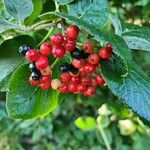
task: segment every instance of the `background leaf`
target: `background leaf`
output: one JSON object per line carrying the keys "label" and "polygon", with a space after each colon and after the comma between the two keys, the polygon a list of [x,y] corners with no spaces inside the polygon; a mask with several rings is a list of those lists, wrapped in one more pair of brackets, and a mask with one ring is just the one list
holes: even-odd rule
{"label": "background leaf", "polygon": [[23,57],[19,52],[18,50],[21,45],[25,43],[30,45],[34,47],[36,45],[34,39],[27,35],[21,35],[9,40],[5,40],[0,46],[0,70],[3,70],[0,73],[0,82],[1,82],[15,69],[16,69],[17,66],[23,61]]}
{"label": "background leaf", "polygon": [[16,19],[21,21],[25,21],[23,20],[32,13],[33,9],[33,5],[31,1],[29,0],[22,0],[24,1],[16,0],[4,0],[5,5],[6,9],[10,15],[14,17]]}
{"label": "background leaf", "polygon": [[65,5],[70,3],[74,1],[75,0],[53,0],[57,2],[58,2],[62,5]]}
{"label": "background leaf", "polygon": [[28,68],[28,64],[27,64],[20,67],[15,71],[10,80],[9,85],[9,90],[10,90],[7,94],[7,111],[10,117],[13,118],[18,118],[27,119],[39,117],[42,117],[46,115],[54,109],[57,105],[59,93],[58,91],[50,89],[46,90],[42,90],[36,86],[32,86],[28,83],[28,79],[30,75],[30,72]]}
{"label": "background leaf", "polygon": [[108,1],[106,0],[77,0],[73,2],[74,3],[69,4],[69,15],[73,16],[85,21],[86,22],[90,24],[93,24],[95,27],[100,28],[101,28],[108,23],[109,17],[109,10]]}

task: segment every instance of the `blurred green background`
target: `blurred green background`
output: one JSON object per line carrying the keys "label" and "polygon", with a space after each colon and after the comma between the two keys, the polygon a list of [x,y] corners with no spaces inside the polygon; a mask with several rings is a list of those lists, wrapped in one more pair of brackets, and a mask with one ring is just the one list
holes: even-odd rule
{"label": "blurred green background", "polygon": [[[68,95],[61,103],[54,112],[50,114],[44,118],[29,120],[13,120],[9,119],[6,112],[5,103],[5,93],[0,93],[0,150],[106,150],[106,146],[105,141],[109,144],[113,150],[149,150],[150,140],[150,131],[149,124],[142,119],[137,116],[129,109],[118,100],[110,91],[107,87],[103,87],[98,89],[96,94],[93,97],[87,98],[81,96],[74,95],[76,96]],[[150,0],[114,0],[110,1],[111,9],[112,13],[118,16],[122,21],[146,26],[150,26]],[[146,52],[133,51],[133,58],[137,63],[141,65],[144,71],[150,76],[150,53]]]}

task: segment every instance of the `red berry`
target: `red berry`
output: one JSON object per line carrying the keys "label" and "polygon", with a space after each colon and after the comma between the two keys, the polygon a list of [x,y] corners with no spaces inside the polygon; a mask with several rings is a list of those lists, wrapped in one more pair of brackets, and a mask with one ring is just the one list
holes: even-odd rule
{"label": "red berry", "polygon": [[105,59],[109,59],[107,58],[111,57],[112,53],[112,47],[111,49],[110,45],[106,45],[106,47],[101,48],[98,53],[100,58]]}
{"label": "red berry", "polygon": [[111,51],[112,51],[112,45],[108,43],[107,43],[105,47],[107,49]]}
{"label": "red berry", "polygon": [[96,66],[89,63],[88,62],[85,66],[85,72],[89,74],[95,72],[96,70]]}
{"label": "red berry", "polygon": [[65,44],[64,45],[65,50],[69,52],[73,51],[76,47],[76,40],[67,40]]}
{"label": "red berry", "polygon": [[90,84],[90,78],[88,77],[82,77],[81,80],[82,83],[86,85]]}
{"label": "red berry", "polygon": [[52,47],[50,43],[49,42],[45,42],[41,44],[43,45],[40,46],[40,52],[42,55],[46,55],[47,56],[51,53],[52,49]]}
{"label": "red berry", "polygon": [[71,78],[71,76],[69,72],[64,72],[66,73],[62,73],[61,76],[61,82],[69,82]]}
{"label": "red berry", "polygon": [[68,92],[68,85],[66,83],[62,83],[59,89],[61,93],[65,93]]}
{"label": "red berry", "polygon": [[97,86],[97,82],[95,78],[93,76],[91,79],[91,84],[94,88],[95,87]]}
{"label": "red berry", "polygon": [[71,26],[68,26],[67,30],[66,28],[66,33],[67,39],[68,39],[72,40],[71,39],[73,40],[74,38],[75,40],[79,32],[79,28],[78,27],[74,25],[69,25]]}
{"label": "red berry", "polygon": [[95,78],[98,85],[103,85],[105,82],[102,76],[100,75],[96,75]]}
{"label": "red berry", "polygon": [[47,83],[41,83],[40,86],[41,89],[46,89],[50,88],[50,82],[45,82]]}
{"label": "red berry", "polygon": [[83,59],[77,60],[78,59],[73,59],[72,64],[75,68],[80,68],[84,66],[85,65],[85,61]]}
{"label": "red berry", "polygon": [[61,84],[60,80],[56,79],[53,79],[51,82],[51,87],[56,90],[56,89],[60,89],[58,88],[62,85]]}
{"label": "red berry", "polygon": [[42,55],[41,55],[35,63],[35,64],[38,70],[39,69],[40,70],[46,68],[48,65],[48,58],[46,56]]}
{"label": "red berry", "polygon": [[63,45],[64,41],[64,36],[61,34],[53,34],[50,39],[51,44],[55,46],[59,46]]}
{"label": "red berry", "polygon": [[40,80],[40,83],[51,83],[51,79],[49,75],[45,76],[42,76]]}
{"label": "red berry", "polygon": [[68,86],[69,91],[73,93],[77,91],[77,85],[78,84],[74,83],[71,82]]}
{"label": "red berry", "polygon": [[91,54],[88,58],[88,62],[94,65],[99,64],[100,59],[98,54],[94,53],[96,54]]}
{"label": "red berry", "polygon": [[30,76],[29,79],[29,83],[32,85],[38,85],[39,84],[39,80],[33,80],[32,76]]}
{"label": "red berry", "polygon": [[95,92],[95,88],[92,86],[88,86],[90,87],[87,87],[86,91],[82,94],[85,94],[87,96],[92,96]]}
{"label": "red berry", "polygon": [[81,93],[83,93],[86,89],[86,85],[82,83],[80,84],[78,84],[77,87],[77,91]]}
{"label": "red berry", "polygon": [[52,73],[51,67],[49,66],[48,66],[45,68],[40,70],[41,74],[44,76],[51,75]]}
{"label": "red berry", "polygon": [[80,76],[84,76],[87,75],[86,70],[85,72],[85,67],[83,67],[79,69],[79,72]]}
{"label": "red berry", "polygon": [[64,47],[60,46],[61,47],[56,46],[54,48],[53,46],[52,52],[53,56],[57,58],[60,58],[64,56],[65,52],[65,51]]}
{"label": "red berry", "polygon": [[71,78],[71,82],[75,83],[77,83],[75,84],[80,83],[80,77],[78,76],[72,76]]}
{"label": "red berry", "polygon": [[34,49],[30,49],[30,50],[26,52],[26,60],[30,62],[35,61],[39,58],[39,54],[37,50]]}
{"label": "red berry", "polygon": [[93,44],[89,41],[84,41],[86,42],[83,42],[82,46],[84,51],[87,53],[92,53],[94,49],[94,48]]}

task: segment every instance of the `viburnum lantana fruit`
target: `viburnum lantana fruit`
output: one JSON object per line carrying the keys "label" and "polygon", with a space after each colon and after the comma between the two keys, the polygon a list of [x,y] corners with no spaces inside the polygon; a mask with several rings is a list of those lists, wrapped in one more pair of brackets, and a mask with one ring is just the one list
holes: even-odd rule
{"label": "viburnum lantana fruit", "polygon": [[[79,33],[79,29],[76,25],[71,25],[66,28],[65,35],[58,33],[54,34],[50,37],[50,41],[44,42],[41,45],[39,51],[25,44],[19,48],[19,52],[25,56],[27,61],[30,62],[29,69],[31,73],[28,80],[29,84],[38,86],[44,90],[52,88],[54,90],[59,90],[62,94],[69,92],[76,94],[79,93],[83,94],[85,96],[91,96],[95,93],[96,87],[104,84],[105,82],[102,76],[97,69],[99,69],[101,60],[105,61],[105,59],[109,59],[112,55],[113,51],[112,45],[108,43],[96,52],[94,46],[91,41],[87,40],[82,43],[82,49],[77,43],[77,37]],[[61,64],[59,65],[60,77],[52,80],[52,72],[54,76],[53,70],[57,61],[60,59]],[[70,61],[66,63],[66,55],[70,55]],[[53,58],[57,58],[52,64],[49,62],[52,62]],[[48,57],[52,55],[54,57]]]}

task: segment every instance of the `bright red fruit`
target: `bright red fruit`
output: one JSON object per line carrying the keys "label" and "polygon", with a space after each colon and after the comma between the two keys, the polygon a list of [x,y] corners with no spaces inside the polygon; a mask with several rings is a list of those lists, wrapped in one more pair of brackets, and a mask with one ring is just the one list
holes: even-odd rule
{"label": "bright red fruit", "polygon": [[88,62],[94,65],[100,64],[99,63],[100,59],[98,54],[94,53],[95,54],[91,54],[88,58]]}
{"label": "bright red fruit", "polygon": [[51,67],[49,66],[48,66],[45,68],[40,70],[41,74],[44,76],[51,75],[52,73]]}
{"label": "bright red fruit", "polygon": [[40,46],[40,52],[42,55],[46,55],[47,56],[51,53],[52,49],[52,47],[50,43],[49,42],[45,42],[41,44],[43,45]]}
{"label": "bright red fruit", "polygon": [[82,94],[85,94],[85,96],[92,96],[95,92],[95,88],[92,86],[88,86],[90,87],[87,87],[86,91]]}
{"label": "bright red fruit", "polygon": [[88,77],[82,77],[81,80],[82,83],[86,85],[90,84],[90,78]]}
{"label": "bright red fruit", "polygon": [[100,75],[96,75],[95,78],[98,85],[103,85],[105,82],[102,76]]}
{"label": "bright red fruit", "polygon": [[29,78],[29,83],[32,85],[38,85],[39,84],[39,80],[33,80],[31,75]]}
{"label": "bright red fruit", "polygon": [[51,83],[51,79],[49,75],[45,76],[42,76],[40,80],[40,83]]}
{"label": "bright red fruit", "polygon": [[96,66],[89,63],[88,63],[84,66],[85,68],[85,72],[89,74],[95,72],[96,70]]}
{"label": "bright red fruit", "polygon": [[85,61],[83,59],[77,60],[78,59],[73,59],[72,64],[75,68],[80,68],[84,66],[85,65]]}
{"label": "bright red fruit", "polygon": [[37,50],[33,49],[29,49],[31,50],[27,51],[25,57],[26,55],[26,60],[30,62],[35,61],[39,58],[39,54]]}
{"label": "bright red fruit", "polygon": [[75,83],[71,83],[73,82],[69,83],[68,87],[69,91],[73,93],[77,91],[77,84]]}
{"label": "bright red fruit", "polygon": [[73,51],[76,47],[76,40],[67,40],[64,45],[65,50],[69,52]]}
{"label": "bright red fruit", "polygon": [[69,82],[71,78],[71,76],[69,72],[64,72],[66,73],[62,73],[61,76],[61,82]]}
{"label": "bright red fruit", "polygon": [[57,47],[59,46],[55,46],[54,48],[53,46],[52,52],[53,56],[57,58],[60,58],[64,56],[65,52],[65,51],[64,47],[61,46]]}
{"label": "bright red fruit", "polygon": [[92,53],[94,49],[94,48],[93,44],[89,41],[84,41],[86,42],[83,42],[82,46],[84,51],[87,53]]}
{"label": "bright red fruit", "polygon": [[85,76],[87,74],[85,70],[85,67],[83,67],[79,69],[79,72],[80,76]]}
{"label": "bright red fruit", "polygon": [[40,70],[46,68],[48,65],[48,58],[46,56],[42,55],[41,55],[35,63],[35,64],[38,70],[39,69]]}
{"label": "bright red fruit", "polygon": [[55,46],[62,46],[64,42],[64,36],[61,34],[53,34],[50,39],[51,44]]}
{"label": "bright red fruit", "polygon": [[65,93],[68,92],[68,85],[66,83],[62,83],[59,89],[61,93]]}
{"label": "bright red fruit", "polygon": [[76,83],[80,83],[80,77],[78,76],[72,76],[71,78],[71,82]]}
{"label": "bright red fruit", "polygon": [[45,82],[47,83],[40,83],[40,85],[39,85],[41,89],[46,89],[50,88],[50,82]]}
{"label": "bright red fruit", "polygon": [[66,32],[67,39],[74,40],[72,39],[76,39],[76,37],[77,37],[79,32],[79,28],[75,25],[71,25],[67,27]]}
{"label": "bright red fruit", "polygon": [[82,83],[80,84],[78,84],[77,87],[77,91],[81,93],[83,93],[86,89],[86,85]]}
{"label": "bright red fruit", "polygon": [[91,85],[94,87],[98,86],[97,85],[96,79],[93,77],[91,77]]}

